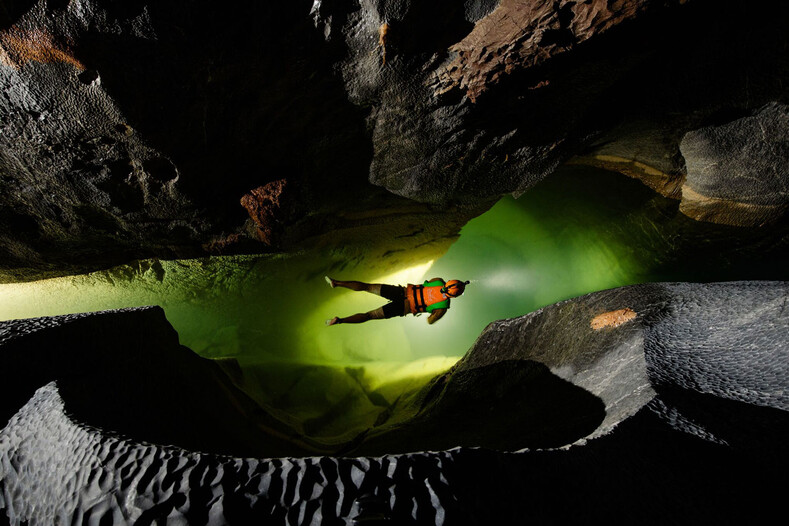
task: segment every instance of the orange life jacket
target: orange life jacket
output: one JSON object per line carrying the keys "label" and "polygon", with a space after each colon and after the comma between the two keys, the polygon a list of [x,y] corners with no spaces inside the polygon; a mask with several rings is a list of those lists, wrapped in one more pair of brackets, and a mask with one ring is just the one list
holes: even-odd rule
{"label": "orange life jacket", "polygon": [[408,284],[406,288],[406,298],[408,302],[411,314],[414,314],[426,312],[430,312],[438,308],[449,308],[449,296],[441,292],[445,284],[443,281],[437,281],[430,282],[426,282],[422,285],[418,285]]}

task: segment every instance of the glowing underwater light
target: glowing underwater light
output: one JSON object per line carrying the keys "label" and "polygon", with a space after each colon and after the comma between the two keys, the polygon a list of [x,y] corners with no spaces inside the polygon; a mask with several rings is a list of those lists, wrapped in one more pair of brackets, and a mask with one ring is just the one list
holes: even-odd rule
{"label": "glowing underwater light", "polygon": [[402,270],[381,277],[376,279],[375,282],[397,285],[405,285],[408,283],[420,283],[427,277],[426,275],[429,270],[433,266],[434,260],[431,260],[424,263],[418,264]]}
{"label": "glowing underwater light", "polygon": [[493,272],[488,277],[471,281],[471,285],[476,285],[482,287],[512,291],[513,290],[527,290],[533,288],[536,278],[531,270],[524,265],[522,268],[503,268]]}

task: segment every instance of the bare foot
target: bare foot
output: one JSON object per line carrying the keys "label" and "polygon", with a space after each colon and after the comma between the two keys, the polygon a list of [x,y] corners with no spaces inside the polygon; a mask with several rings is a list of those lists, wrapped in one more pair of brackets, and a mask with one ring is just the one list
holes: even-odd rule
{"label": "bare foot", "polygon": [[326,320],[326,324],[327,326],[331,326],[339,323],[339,318],[337,317],[335,317],[329,320]]}

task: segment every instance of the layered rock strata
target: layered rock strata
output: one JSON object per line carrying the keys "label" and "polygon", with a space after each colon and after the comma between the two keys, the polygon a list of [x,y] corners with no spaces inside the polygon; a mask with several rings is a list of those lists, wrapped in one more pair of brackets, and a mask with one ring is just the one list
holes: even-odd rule
{"label": "layered rock strata", "polygon": [[[499,383],[516,364],[535,364],[601,401],[605,418],[570,447],[529,449],[511,453],[464,447],[437,452],[331,457],[240,459],[141,442],[93,425],[107,399],[96,399],[79,413],[68,410],[74,393],[41,377],[41,387],[14,399],[3,398],[5,414],[14,413],[0,435],[0,503],[10,524],[49,524],[56,520],[148,524],[163,520],[193,524],[242,524],[269,519],[288,524],[343,524],[389,520],[402,524],[472,524],[518,522],[527,519],[562,522],[577,520],[620,520],[652,523],[709,521],[760,522],[780,511],[782,488],[775,484],[789,464],[784,444],[789,428],[789,401],[785,391],[789,370],[787,346],[789,285],[779,282],[738,282],[715,284],[649,284],[604,291],[553,305],[523,317],[491,323],[459,365],[417,396],[418,416],[397,426],[402,447],[472,442],[486,433],[517,442],[519,414],[530,412],[530,407],[509,399],[506,388],[489,400],[467,379],[493,374],[487,385]],[[10,344],[24,340],[29,329],[18,323],[4,326],[3,360]],[[45,332],[61,323],[44,320],[30,323]],[[386,446],[383,434],[368,441],[368,448]],[[567,402],[549,397],[541,403],[558,407]],[[558,430],[545,428],[530,431],[555,436]],[[495,411],[498,404],[508,408],[504,415]],[[474,407],[473,399],[482,395],[482,403]]]}

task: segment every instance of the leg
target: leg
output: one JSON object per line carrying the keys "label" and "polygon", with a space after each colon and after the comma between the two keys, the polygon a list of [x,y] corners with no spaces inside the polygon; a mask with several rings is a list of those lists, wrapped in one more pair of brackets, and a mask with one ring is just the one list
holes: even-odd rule
{"label": "leg", "polygon": [[381,284],[370,284],[358,281],[347,281],[335,280],[331,278],[328,278],[332,287],[343,287],[355,291],[363,291],[378,295],[380,296]]}
{"label": "leg", "polygon": [[354,324],[363,323],[373,319],[384,319],[385,315],[382,307],[365,313],[359,313],[343,318],[336,317],[327,321],[328,326],[342,323],[349,324]]}

